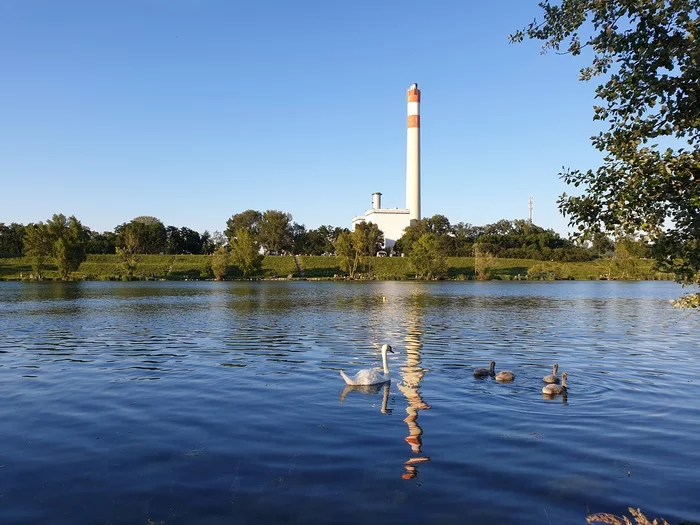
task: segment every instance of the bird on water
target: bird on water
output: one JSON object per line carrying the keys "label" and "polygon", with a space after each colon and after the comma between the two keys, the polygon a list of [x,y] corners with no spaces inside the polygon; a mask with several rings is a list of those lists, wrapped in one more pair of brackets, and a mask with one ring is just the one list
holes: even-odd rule
{"label": "bird on water", "polygon": [[379,370],[371,369],[364,369],[357,372],[352,378],[347,375],[341,370],[340,375],[348,385],[374,385],[388,382],[391,378],[387,358],[387,353],[389,352],[394,353],[391,346],[387,344],[384,344],[381,349],[383,369],[383,375]]}
{"label": "bird on water", "polygon": [[558,370],[558,364],[554,362],[553,369],[553,373],[542,378],[545,383],[553,384],[554,383],[559,383]]}
{"label": "bird on water", "polygon": [[514,380],[515,376],[515,374],[511,371],[499,371],[495,376],[495,380],[501,382],[509,382]]}
{"label": "bird on water", "polygon": [[566,381],[568,376],[566,372],[563,372],[561,380],[561,385],[553,384],[549,384],[545,385],[542,389],[542,393],[550,396],[567,393],[567,388]]}
{"label": "bird on water", "polygon": [[489,368],[478,368],[474,370],[474,377],[480,378],[484,377],[493,376],[495,375],[495,361],[491,361]]}

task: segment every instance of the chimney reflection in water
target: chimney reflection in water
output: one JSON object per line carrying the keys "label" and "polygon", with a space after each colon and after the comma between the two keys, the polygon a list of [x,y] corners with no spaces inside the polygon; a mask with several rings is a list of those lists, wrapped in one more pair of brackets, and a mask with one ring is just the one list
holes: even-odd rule
{"label": "chimney reflection in water", "polygon": [[408,314],[407,334],[405,339],[406,345],[406,364],[401,369],[402,382],[398,386],[399,390],[403,393],[408,402],[406,410],[407,416],[404,420],[408,427],[409,433],[405,440],[409,444],[414,455],[407,460],[404,464],[405,471],[402,476],[403,479],[414,479],[418,474],[417,463],[430,461],[430,458],[422,454],[422,437],[423,431],[418,422],[418,415],[420,410],[426,410],[431,408],[423,399],[419,389],[425,371],[421,366],[421,350],[422,346],[421,337],[423,333],[419,327],[419,316],[416,302],[418,298],[414,296],[414,305]]}

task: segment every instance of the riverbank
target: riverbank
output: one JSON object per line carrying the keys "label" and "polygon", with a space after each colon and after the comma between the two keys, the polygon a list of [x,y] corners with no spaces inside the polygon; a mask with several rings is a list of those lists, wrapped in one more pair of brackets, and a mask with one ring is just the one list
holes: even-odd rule
{"label": "riverbank", "polygon": [[[562,279],[585,280],[615,279],[652,280],[673,280],[673,275],[655,271],[653,261],[645,259],[628,259],[623,261],[606,258],[585,262],[549,262],[527,259],[495,259],[490,270],[490,278],[504,280],[531,279]],[[197,255],[139,255],[135,278],[145,280],[198,280],[211,279],[211,256]],[[340,258],[333,256],[297,256],[301,268],[297,267],[293,256],[266,256],[263,261],[261,269],[252,275],[252,279],[324,279],[345,278],[340,268]],[[121,261],[118,255],[88,255],[87,260],[69,277],[73,280],[121,280]],[[371,278],[381,280],[407,280],[416,278],[408,258],[390,257],[372,258]],[[33,280],[30,258],[0,258],[0,280]],[[446,278],[457,280],[475,280],[474,257],[449,257],[447,261],[448,268]],[[54,263],[47,263],[43,272],[45,281],[59,278]],[[242,275],[234,267],[230,267],[225,279],[241,279]],[[368,279],[368,274],[360,274],[360,278]]]}

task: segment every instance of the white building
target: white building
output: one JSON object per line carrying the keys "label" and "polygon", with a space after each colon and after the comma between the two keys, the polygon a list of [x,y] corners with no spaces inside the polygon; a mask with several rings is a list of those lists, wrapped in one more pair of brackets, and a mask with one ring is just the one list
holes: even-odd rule
{"label": "white building", "polygon": [[373,198],[372,209],[366,211],[364,215],[353,218],[352,223],[352,229],[354,230],[356,225],[361,222],[368,222],[376,224],[384,234],[385,242],[384,246],[386,250],[390,250],[398,239],[403,235],[404,229],[410,225],[410,211],[407,209],[381,209],[381,193],[376,192],[372,196]]}
{"label": "white building", "polygon": [[412,222],[421,218],[420,202],[421,190],[420,133],[420,97],[421,93],[415,83],[407,90],[407,149],[406,172],[406,209],[381,209],[381,193],[377,192],[372,195],[372,209],[366,211],[364,215],[353,218],[352,223],[352,230],[360,222],[370,222],[376,224],[384,234],[385,240],[385,249],[390,250],[398,239],[403,236],[404,229],[409,226]]}

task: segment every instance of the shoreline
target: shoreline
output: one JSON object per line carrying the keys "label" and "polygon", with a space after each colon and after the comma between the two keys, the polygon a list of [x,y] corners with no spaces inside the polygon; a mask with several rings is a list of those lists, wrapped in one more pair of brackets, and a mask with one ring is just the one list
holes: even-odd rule
{"label": "shoreline", "polygon": [[[673,274],[659,272],[654,269],[654,261],[649,259],[628,259],[602,258],[585,262],[567,262],[496,258],[489,270],[489,278],[484,280],[588,280],[674,280]],[[340,258],[335,256],[296,256],[302,268],[297,267],[294,256],[266,256],[263,260],[262,267],[248,278],[244,278],[235,267],[230,266],[223,281],[291,281],[296,280],[319,281],[428,281],[424,279],[417,279],[408,257],[372,257],[371,274],[359,273],[351,280],[340,269]],[[91,254],[70,277],[69,281],[199,281],[214,280],[209,271],[212,256],[202,255],[139,255],[135,276],[131,280],[121,274],[120,267],[121,259],[116,255],[97,255]],[[26,257],[14,258],[0,258],[0,281],[38,281],[34,278],[30,259]],[[447,257],[447,273],[435,280],[460,281],[475,281],[474,257]],[[42,281],[57,281],[56,266],[52,262],[44,265]]]}

